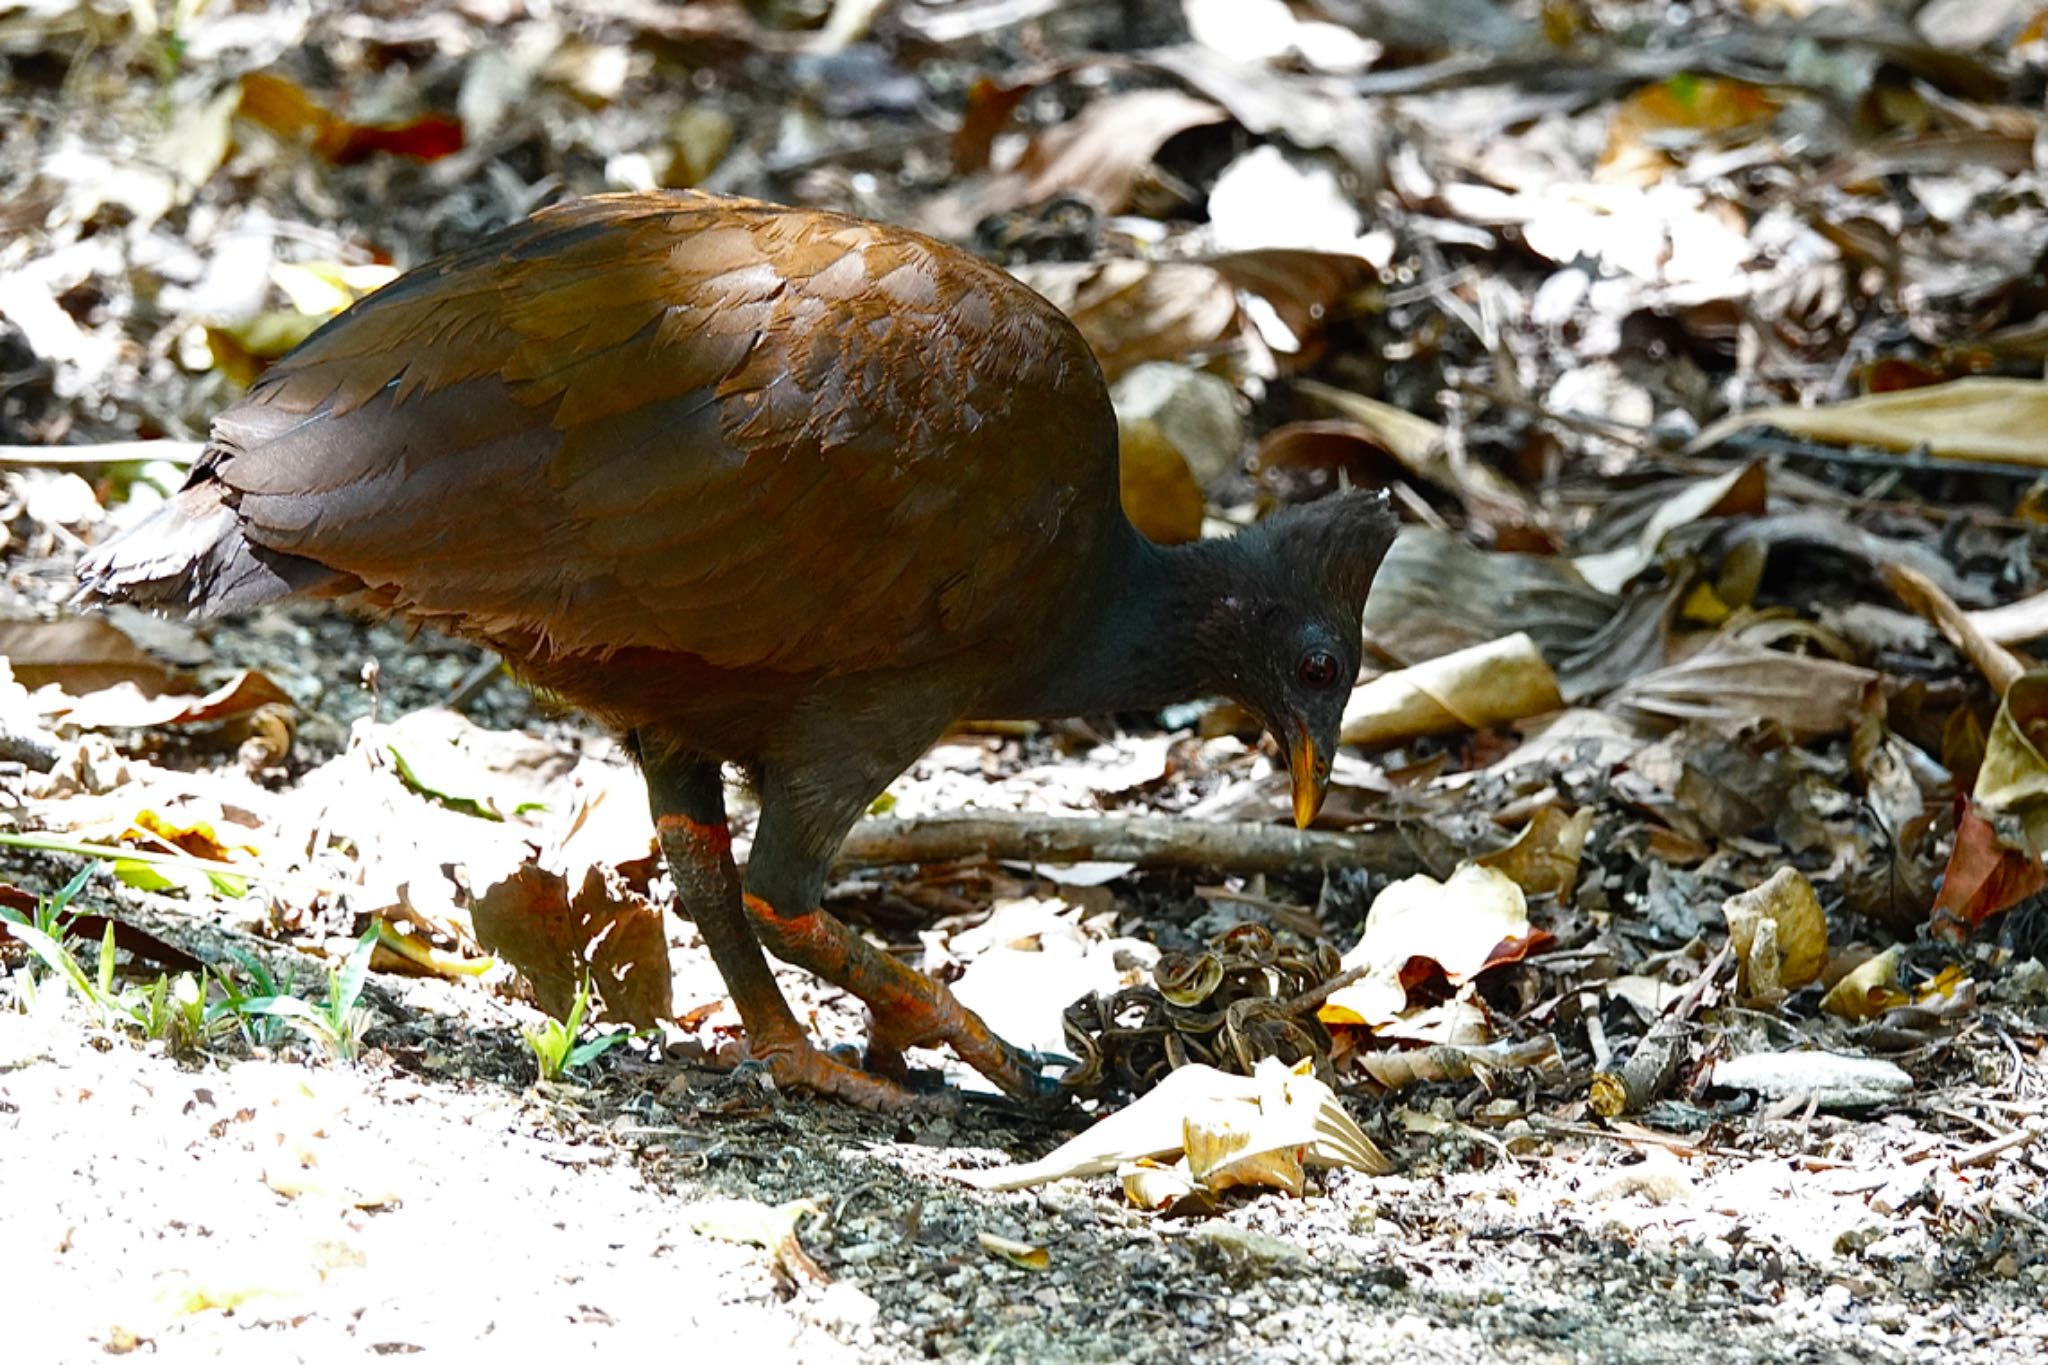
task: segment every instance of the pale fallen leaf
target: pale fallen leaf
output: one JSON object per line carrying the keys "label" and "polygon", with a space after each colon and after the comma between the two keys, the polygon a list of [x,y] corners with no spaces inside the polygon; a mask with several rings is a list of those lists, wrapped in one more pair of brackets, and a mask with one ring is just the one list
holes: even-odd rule
{"label": "pale fallen leaf", "polygon": [[1050,1267],[1050,1254],[1046,1248],[984,1231],[977,1231],[977,1241],[984,1250],[1020,1268],[1035,1271],[1044,1271]]}
{"label": "pale fallen leaf", "polygon": [[1796,868],[1782,867],[1760,886],[1727,899],[1723,905],[1738,964],[1738,990],[1750,999],[1794,991],[1818,979],[1828,959],[1827,924],[1818,899],[1809,881]]}
{"label": "pale fallen leaf", "polygon": [[105,616],[96,614],[50,620],[0,620],[0,656],[8,661],[17,682],[32,690],[53,684],[72,696],[81,696],[124,683],[136,688],[138,695],[155,696],[170,688],[175,680],[172,671],[141,648]]}
{"label": "pale fallen leaf", "polygon": [[1454,986],[1465,982],[1493,963],[1518,958],[1532,937],[1523,891],[1511,878],[1496,870],[1465,863],[1444,883],[1420,874],[1389,885],[1376,897],[1360,940],[1341,960],[1342,970],[1364,969],[1364,978],[1333,993],[1317,1012],[1324,1023],[1376,1026],[1393,1021],[1408,1007],[1402,972],[1413,958],[1435,962]]}
{"label": "pale fallen leaf", "polygon": [[1113,381],[1136,366],[1149,361],[1180,361],[1215,347],[1238,331],[1241,310],[1231,282],[1211,266],[1192,263],[1158,263],[1124,259],[1095,263],[1048,262],[1019,267],[1012,273],[1063,310],[1088,342],[1106,376]]}
{"label": "pale fallen leaf", "polygon": [[1235,1102],[1219,1101],[1198,1107],[1183,1119],[1183,1149],[1191,1177],[1216,1192],[1239,1186],[1277,1187],[1298,1198],[1303,1193],[1305,1178],[1298,1125],[1284,1119],[1278,1123]]}
{"label": "pale fallen leaf", "polygon": [[1123,213],[1158,150],[1180,132],[1229,120],[1229,115],[1219,106],[1172,89],[1143,89],[1095,98],[1070,120],[1036,134],[1015,166],[980,183],[959,187],[925,206],[926,223],[942,233],[967,231],[984,218],[1069,194],[1085,197],[1106,213]]}
{"label": "pale fallen leaf", "polygon": [[255,712],[264,707],[292,708],[292,699],[263,673],[243,670],[206,694],[165,693],[151,696],[131,683],[122,683],[80,697],[74,702],[60,702],[46,714],[83,729],[137,729],[218,721]]}
{"label": "pale fallen leaf", "polygon": [[1519,633],[1377,677],[1355,689],[1347,703],[1340,737],[1345,744],[1390,744],[1432,734],[1484,729],[1561,709],[1563,703],[1555,676],[1528,635]]}
{"label": "pale fallen leaf", "polygon": [[1214,1205],[1213,1197],[1197,1183],[1188,1168],[1185,1158],[1171,1165],[1165,1165],[1149,1157],[1119,1165],[1116,1173],[1123,1187],[1127,1202],[1138,1208],[1169,1215],[1206,1209]]}
{"label": "pale fallen leaf", "polygon": [[761,1247],[774,1255],[777,1265],[791,1277],[822,1285],[831,1283],[831,1278],[799,1244],[798,1231],[804,1219],[822,1216],[822,1206],[816,1198],[802,1198],[771,1206],[751,1199],[711,1199],[692,1207],[691,1227],[697,1233],[722,1240]]}
{"label": "pale fallen leaf", "polygon": [[956,1169],[948,1173],[970,1185],[992,1191],[1014,1190],[1063,1178],[1104,1173],[1144,1158],[1173,1158],[1184,1151],[1187,1116],[1218,1104],[1232,1104],[1273,1126],[1264,1130],[1273,1140],[1300,1145],[1309,1164],[1344,1166],[1380,1175],[1392,1166],[1346,1112],[1334,1093],[1305,1067],[1294,1070],[1273,1059],[1262,1058],[1250,1077],[1232,1075],[1199,1063],[1174,1070],[1151,1091],[1033,1163],[984,1169]]}
{"label": "pale fallen leaf", "polygon": [[1980,459],[2048,469],[2048,382],[1998,377],[1972,377],[1935,385],[1870,395],[1812,407],[1767,407],[1734,414],[1707,427],[1687,448],[1693,452],[1709,449],[1737,432],[1754,427],[1770,427],[1801,438],[1899,451],[1923,451],[1937,458]]}

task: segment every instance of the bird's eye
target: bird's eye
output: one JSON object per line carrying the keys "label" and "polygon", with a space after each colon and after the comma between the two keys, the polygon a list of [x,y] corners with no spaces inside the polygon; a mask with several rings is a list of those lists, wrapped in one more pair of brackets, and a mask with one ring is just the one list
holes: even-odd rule
{"label": "bird's eye", "polygon": [[1298,676],[1301,683],[1307,687],[1316,690],[1325,690],[1335,685],[1339,678],[1339,664],[1331,653],[1321,650],[1316,650],[1303,655],[1298,666]]}

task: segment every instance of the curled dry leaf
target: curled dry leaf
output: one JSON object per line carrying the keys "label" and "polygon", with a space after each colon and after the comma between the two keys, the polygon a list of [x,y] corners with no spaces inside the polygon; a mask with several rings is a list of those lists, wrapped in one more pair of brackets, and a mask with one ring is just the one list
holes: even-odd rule
{"label": "curled dry leaf", "polygon": [[1174,1158],[1185,1150],[1187,1117],[1219,1105],[1234,1106],[1259,1128],[1259,1143],[1298,1146],[1308,1164],[1343,1166],[1380,1175],[1393,1167],[1345,1111],[1333,1091],[1306,1068],[1290,1068],[1272,1059],[1261,1059],[1252,1077],[1236,1076],[1199,1063],[1176,1069],[1139,1100],[1106,1118],[1037,1161],[1014,1166],[979,1169],[955,1169],[949,1173],[971,1186],[992,1191],[1016,1190],[1062,1178],[1104,1173],[1145,1158]]}
{"label": "curled dry leaf", "polygon": [[1948,590],[1930,576],[1906,564],[1886,563],[1880,571],[1885,583],[1906,605],[1939,629],[1965,656],[2001,697],[2025,671],[2025,665],[2017,656],[1979,631],[1970,614],[1962,611]]}
{"label": "curled dry leaf", "polygon": [[691,1227],[701,1235],[762,1248],[773,1253],[778,1268],[792,1279],[823,1285],[833,1280],[800,1245],[797,1232],[805,1219],[822,1216],[822,1206],[816,1198],[803,1198],[772,1206],[754,1200],[736,1199],[708,1200],[692,1208]]}
{"label": "curled dry leaf", "polygon": [[1898,451],[1921,451],[1938,458],[1979,459],[2048,469],[2048,382],[2007,378],[1974,377],[1932,386],[1871,395],[1812,407],[1766,407],[1732,415],[1706,428],[1687,448],[1692,452],[1707,450],[1746,428],[1768,427],[1809,439]]}
{"label": "curled dry leaf", "polygon": [[1762,514],[1766,505],[1767,477],[1762,462],[1753,462],[1711,478],[1687,481],[1677,489],[1658,484],[1653,494],[1634,504],[1646,517],[1627,542],[1609,550],[1577,556],[1571,563],[1588,584],[1603,592],[1617,593],[1634,577],[1657,562],[1664,540],[1671,532],[1705,518]]}
{"label": "curled dry leaf", "polygon": [[1723,905],[1738,964],[1738,992],[1751,999],[1775,998],[1784,992],[1795,991],[1819,978],[1828,958],[1827,923],[1815,892],[1805,877],[1793,867],[1782,867],[1761,885],[1726,900]]}
{"label": "curled dry leaf", "polygon": [[1478,865],[1501,871],[1517,883],[1528,896],[1548,896],[1566,900],[1576,884],[1581,855],[1594,821],[1594,811],[1589,807],[1569,814],[1555,804],[1538,807],[1529,823],[1510,845],[1474,859]]}
{"label": "curled dry leaf", "polygon": [[244,670],[204,695],[168,694],[149,696],[132,684],[124,683],[89,694],[53,713],[56,718],[84,729],[141,729],[165,725],[192,724],[225,720],[279,707],[289,714],[292,704],[290,697],[264,674]]}
{"label": "curled dry leaf", "polygon": [[1909,999],[1900,988],[1898,976],[1902,953],[1900,947],[1894,946],[1872,957],[1845,975],[1830,989],[1821,1002],[1822,1011],[1840,1018],[1862,1020],[1873,1018],[1895,1007],[1908,1003]]}
{"label": "curled dry leaf", "polygon": [[1198,1107],[1183,1119],[1185,1160],[1191,1177],[1216,1192],[1239,1186],[1279,1188],[1298,1198],[1303,1193],[1305,1177],[1297,1134],[1260,1120],[1264,1117],[1227,1100]]}
{"label": "curled dry leaf", "polygon": [[1392,744],[1425,735],[1485,729],[1557,710],[1563,706],[1556,677],[1529,637],[1519,633],[1377,677],[1354,690],[1346,706],[1341,735],[1345,744]]}
{"label": "curled dry leaf", "polygon": [[2048,760],[2038,739],[2048,728],[2048,670],[2038,670],[2020,675],[2006,690],[1987,739],[1972,796],[1974,811],[1998,828],[2001,843],[2037,857],[2048,850]]}
{"label": "curled dry leaf", "polygon": [[1292,335],[1294,345],[1285,349],[1298,353],[1312,353],[1314,339],[1329,323],[1354,311],[1352,301],[1378,280],[1379,265],[1362,255],[1300,248],[1267,247],[1220,253],[1209,258],[1207,264],[1231,284],[1264,300]]}
{"label": "curled dry leaf", "polygon": [[1122,1185],[1127,1201],[1134,1207],[1169,1216],[1186,1216],[1214,1209],[1216,1202],[1212,1194],[1195,1182],[1185,1159],[1170,1165],[1146,1158],[1120,1166],[1116,1173]]}
{"label": "curled dry leaf", "polygon": [[1341,959],[1344,970],[1364,969],[1364,978],[1331,994],[1317,1012],[1323,1023],[1377,1026],[1392,1022],[1408,1008],[1411,962],[1434,963],[1454,986],[1465,982],[1492,965],[1518,960],[1543,937],[1530,928],[1523,890],[1503,872],[1469,863],[1461,865],[1445,883],[1420,874],[1389,885],[1375,899],[1359,942]]}
{"label": "curled dry leaf", "polygon": [[1377,1051],[1356,1053],[1356,1064],[1375,1082],[1393,1091],[1417,1084],[1465,1081],[1478,1074],[1557,1069],[1563,1064],[1554,1037],[1545,1035],[1516,1043],[1499,1043],[1481,1047],[1464,1047],[1442,1044],[1409,1051]]}
{"label": "curled dry leaf", "polygon": [[539,1005],[556,1019],[567,1019],[586,973],[604,1002],[608,1016],[645,1029],[673,1013],[667,944],[660,910],[603,867],[590,866],[577,893],[571,898],[565,877],[528,863],[476,896],[471,912],[478,940],[487,950],[510,961],[531,985]]}

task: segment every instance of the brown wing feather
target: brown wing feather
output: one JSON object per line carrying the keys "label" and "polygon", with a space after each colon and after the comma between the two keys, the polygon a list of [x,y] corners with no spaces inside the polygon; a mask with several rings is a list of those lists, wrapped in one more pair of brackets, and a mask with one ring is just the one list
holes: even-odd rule
{"label": "brown wing feather", "polygon": [[566,205],[393,283],[311,338],[220,419],[207,476],[226,484],[251,542],[345,572],[395,608],[482,637],[543,640],[562,654],[651,648],[695,655],[716,666],[807,673],[915,663],[1034,626],[1006,590],[1029,581],[1053,608],[1115,508],[1114,418],[1086,345],[1053,308],[996,270],[916,235],[836,216],[688,194],[608,196]]}

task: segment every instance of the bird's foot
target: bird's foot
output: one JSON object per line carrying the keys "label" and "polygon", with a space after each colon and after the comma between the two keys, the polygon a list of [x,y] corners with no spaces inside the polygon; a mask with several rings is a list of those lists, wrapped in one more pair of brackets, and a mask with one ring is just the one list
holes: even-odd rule
{"label": "bird's foot", "polygon": [[793,1043],[749,1046],[754,1060],[765,1067],[779,1089],[797,1091],[838,1099],[876,1112],[895,1113],[944,1107],[949,1096],[916,1092],[897,1081],[840,1061],[801,1039]]}
{"label": "bird's foot", "polygon": [[1035,1058],[994,1034],[976,1014],[960,1005],[943,986],[938,986],[939,999],[926,1008],[888,1011],[871,1008],[865,1068],[869,1073],[904,1081],[910,1076],[902,1054],[908,1046],[948,1046],[969,1065],[995,1084],[1004,1095],[1033,1113],[1050,1116],[1065,1108],[1071,1098],[1057,1080],[1045,1076]]}

